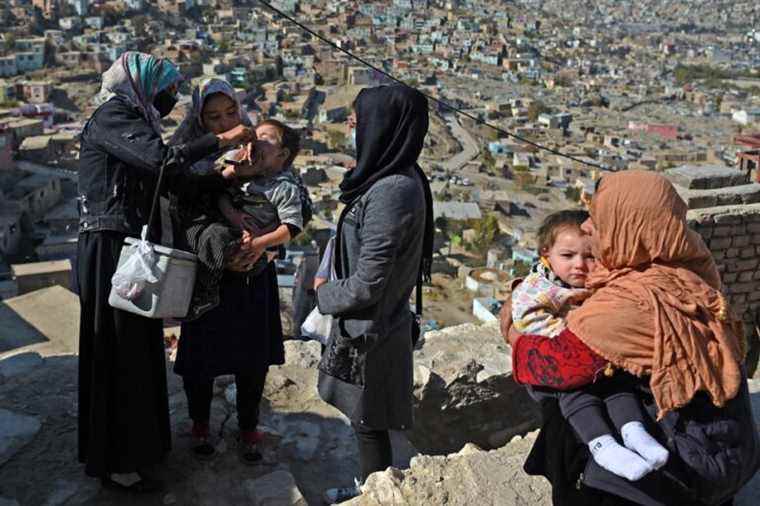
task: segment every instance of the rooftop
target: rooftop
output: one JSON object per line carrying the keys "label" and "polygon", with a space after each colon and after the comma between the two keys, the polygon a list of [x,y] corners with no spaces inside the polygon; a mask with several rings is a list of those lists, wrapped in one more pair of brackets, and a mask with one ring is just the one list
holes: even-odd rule
{"label": "rooftop", "polygon": [[70,271],[72,267],[70,260],[66,259],[67,260],[62,260],[39,262],[20,264],[15,264],[11,265],[11,271],[14,277],[45,274],[55,273],[65,271]]}

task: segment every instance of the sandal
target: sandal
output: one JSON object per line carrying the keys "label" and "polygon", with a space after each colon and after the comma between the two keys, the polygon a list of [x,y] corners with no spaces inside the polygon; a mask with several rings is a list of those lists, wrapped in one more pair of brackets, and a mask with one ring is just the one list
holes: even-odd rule
{"label": "sandal", "polygon": [[258,444],[263,440],[263,433],[256,431],[241,431],[239,441],[240,457],[244,464],[253,465],[260,463],[262,461],[263,457],[258,448]]}
{"label": "sandal", "polygon": [[191,433],[192,433],[192,451],[195,457],[201,460],[209,460],[213,458],[215,454],[215,447],[210,443],[209,426],[207,423],[198,423],[194,422]]}

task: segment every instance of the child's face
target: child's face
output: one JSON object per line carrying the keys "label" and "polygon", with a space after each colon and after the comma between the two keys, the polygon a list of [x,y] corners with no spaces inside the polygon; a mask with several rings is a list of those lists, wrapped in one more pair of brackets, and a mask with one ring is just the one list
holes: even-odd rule
{"label": "child's face", "polygon": [[276,127],[272,125],[262,125],[257,127],[255,131],[257,139],[255,142],[254,151],[256,153],[253,157],[256,161],[257,168],[266,173],[276,173],[282,170],[289,155],[288,150],[283,148],[280,142],[280,133]]}
{"label": "child's face", "polygon": [[583,288],[589,273],[594,269],[595,260],[592,254],[590,237],[579,229],[571,228],[565,228],[557,233],[553,246],[543,254],[549,261],[552,271],[567,284],[575,288]]}

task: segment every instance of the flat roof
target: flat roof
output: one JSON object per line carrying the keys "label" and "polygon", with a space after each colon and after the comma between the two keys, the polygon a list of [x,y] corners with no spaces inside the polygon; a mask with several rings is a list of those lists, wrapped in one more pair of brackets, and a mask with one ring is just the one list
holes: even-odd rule
{"label": "flat roof", "polygon": [[70,260],[66,259],[64,260],[60,260],[19,264],[11,264],[11,271],[14,277],[34,275],[54,273],[65,271],[70,271],[72,268]]}

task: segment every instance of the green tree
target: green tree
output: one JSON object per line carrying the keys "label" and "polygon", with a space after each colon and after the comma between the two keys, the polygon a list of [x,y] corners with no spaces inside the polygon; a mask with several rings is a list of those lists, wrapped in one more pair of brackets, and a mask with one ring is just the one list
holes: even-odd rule
{"label": "green tree", "polygon": [[537,120],[539,115],[551,112],[551,108],[546,105],[542,102],[538,100],[534,100],[528,107],[528,119],[533,122]]}
{"label": "green tree", "polygon": [[527,276],[530,272],[532,266],[528,263],[515,260],[513,267],[513,276],[516,278],[521,278]]}
{"label": "green tree", "polygon": [[338,130],[329,130],[327,136],[328,134],[328,144],[331,149],[338,149],[344,147],[346,142],[346,134]]}
{"label": "green tree", "polygon": [[581,189],[577,187],[573,186],[569,186],[565,188],[564,193],[565,197],[569,200],[576,203],[580,201],[581,193]]}
{"label": "green tree", "polygon": [[494,214],[489,214],[476,222],[474,227],[475,233],[475,237],[472,242],[472,245],[475,252],[484,257],[488,249],[492,244],[499,232],[499,227],[498,220]]}
{"label": "green tree", "polygon": [[449,243],[448,251],[448,255],[451,255],[451,250],[452,244],[449,236],[450,230],[450,223],[448,218],[444,214],[435,220],[435,225],[440,231],[442,235]]}
{"label": "green tree", "polygon": [[496,168],[496,162],[494,158],[489,149],[483,149],[481,157],[485,166],[489,173],[495,174]]}
{"label": "green tree", "polygon": [[3,45],[3,49],[6,51],[11,51],[15,49],[16,39],[15,35],[11,33],[6,33],[4,38]]}

